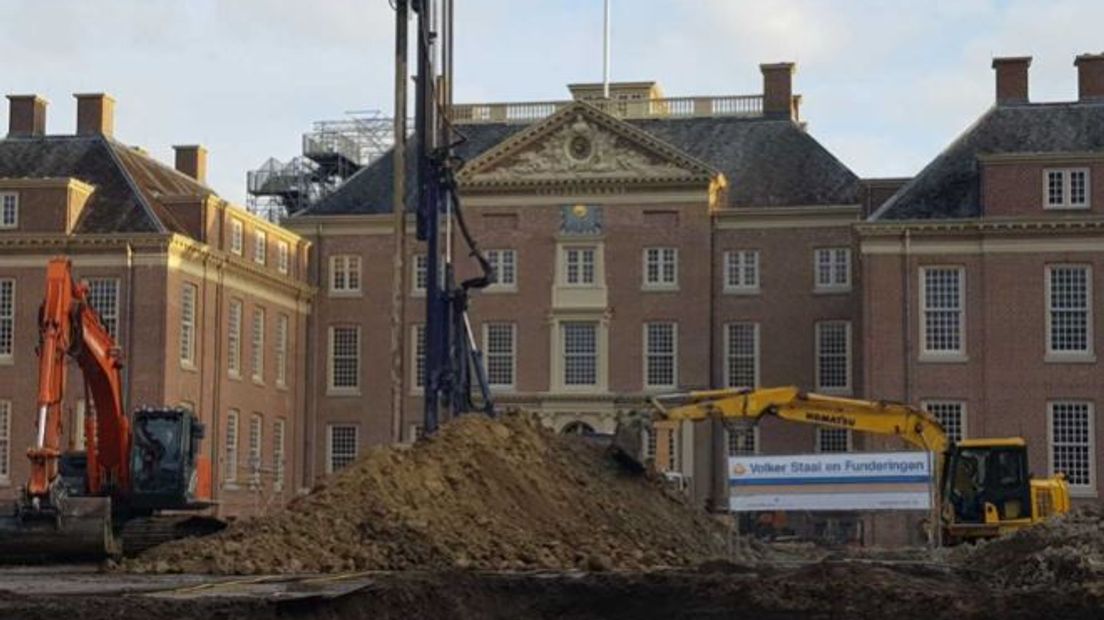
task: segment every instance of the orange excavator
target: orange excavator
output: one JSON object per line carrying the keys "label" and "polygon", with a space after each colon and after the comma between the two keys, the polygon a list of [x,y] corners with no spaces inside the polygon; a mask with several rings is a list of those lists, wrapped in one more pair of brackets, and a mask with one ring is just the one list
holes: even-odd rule
{"label": "orange excavator", "polygon": [[[210,506],[210,461],[200,450],[205,427],[190,410],[174,407],[141,408],[128,417],[124,410],[120,350],[87,299],[87,287],[73,280],[70,260],[59,256],[47,265],[45,296],[39,312],[37,427],[34,444],[26,451],[30,462],[29,479],[7,511],[0,511],[0,558],[17,560],[94,558],[134,552],[170,539],[210,533],[225,526],[219,520],[193,513]],[[83,448],[62,452],[62,410],[69,356],[77,361],[90,401],[85,419]]]}

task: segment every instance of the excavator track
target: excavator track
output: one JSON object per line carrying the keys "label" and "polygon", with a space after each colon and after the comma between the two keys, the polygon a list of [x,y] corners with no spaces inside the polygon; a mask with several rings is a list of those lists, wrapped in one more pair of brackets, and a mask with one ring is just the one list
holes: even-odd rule
{"label": "excavator track", "polygon": [[132,556],[164,543],[184,538],[204,536],[219,532],[227,526],[225,522],[213,517],[193,515],[157,515],[157,516],[134,518],[126,521],[119,534],[122,541],[122,551],[125,556]]}

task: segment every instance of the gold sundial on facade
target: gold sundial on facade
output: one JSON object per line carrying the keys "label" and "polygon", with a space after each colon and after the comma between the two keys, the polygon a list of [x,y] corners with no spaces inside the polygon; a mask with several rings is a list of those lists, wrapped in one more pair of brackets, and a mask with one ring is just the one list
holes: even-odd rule
{"label": "gold sundial on facade", "polygon": [[573,215],[577,218],[582,218],[586,216],[588,212],[587,206],[580,204],[576,204],[572,209]]}

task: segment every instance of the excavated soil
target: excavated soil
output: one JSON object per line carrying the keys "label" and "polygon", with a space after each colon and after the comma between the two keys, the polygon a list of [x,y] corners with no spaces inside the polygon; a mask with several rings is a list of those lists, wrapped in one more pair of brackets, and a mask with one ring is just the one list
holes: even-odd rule
{"label": "excavated soil", "polygon": [[121,569],[136,572],[175,572],[232,574],[337,572],[356,570],[455,569],[582,569],[594,571],[688,565],[727,555],[726,531],[715,519],[688,504],[659,480],[625,471],[605,451],[580,438],[555,435],[525,415],[513,415],[499,421],[468,415],[444,427],[438,435],[411,448],[380,447],[274,515],[235,523],[219,535],[170,543],[122,564]]}

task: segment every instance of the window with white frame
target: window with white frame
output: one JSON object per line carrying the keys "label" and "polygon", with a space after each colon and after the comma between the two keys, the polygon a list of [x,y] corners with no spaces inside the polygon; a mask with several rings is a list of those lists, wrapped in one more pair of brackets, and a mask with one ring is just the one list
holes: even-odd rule
{"label": "window with white frame", "polygon": [[11,192],[0,192],[0,229],[15,229],[18,225],[18,209],[19,197],[17,193]]}
{"label": "window with white frame", "polygon": [[661,248],[651,247],[644,250],[644,287],[669,288],[678,287],[678,253],[676,248],[665,247]]}
{"label": "window with white frame", "polygon": [[276,330],[276,384],[282,387],[287,385],[287,358],[288,336],[289,317],[285,314],[280,313],[277,317]]}
{"label": "window with white frame", "polygon": [[759,328],[757,323],[730,323],[725,326],[725,374],[727,387],[752,388],[758,386],[759,349]]}
{"label": "window with white frame", "polygon": [[0,282],[0,359],[6,358],[10,360],[13,356],[15,309],[15,280],[10,278],[2,278]]}
{"label": "window with white frame", "polygon": [[564,260],[564,283],[571,285],[593,285],[596,281],[596,247],[568,247],[563,250]]}
{"label": "window with white frame", "polygon": [[277,241],[277,268],[279,272],[286,275],[289,271],[290,255],[289,248],[289,244],[285,241]]}
{"label": "window with white frame", "polygon": [[231,238],[230,249],[232,253],[241,256],[243,253],[243,224],[240,220],[232,219],[231,222]]}
{"label": "window with white frame", "polygon": [[1091,271],[1088,265],[1049,265],[1046,271],[1048,316],[1047,325],[1047,354],[1062,354],[1089,355],[1093,353],[1091,308],[1092,304]]}
{"label": "window with white frame", "polygon": [[117,338],[117,333],[119,310],[119,280],[115,278],[88,278],[83,281],[88,288],[87,295],[88,302],[98,315],[103,326],[113,338]]}
{"label": "window with white frame", "polygon": [[353,293],[361,291],[361,257],[354,255],[335,255],[330,258],[331,267],[330,290],[335,293]]}
{"label": "window with white frame", "polygon": [[358,427],[354,425],[338,424],[327,425],[327,449],[328,453],[327,464],[327,473],[332,473],[345,467],[356,460],[358,452]]}
{"label": "window with white frame", "polygon": [[642,436],[643,456],[645,460],[655,459],[657,442],[657,429],[653,428],[645,428],[642,430],[643,438]]}
{"label": "window with white frame", "polygon": [[598,385],[598,323],[590,321],[567,321],[560,324],[561,352],[563,363],[563,374],[562,379],[564,385],[577,387]]}
{"label": "window with white frame", "polygon": [[254,262],[262,265],[266,263],[267,257],[267,236],[265,231],[259,229],[254,231]]}
{"label": "window with white frame", "polygon": [[10,429],[12,405],[11,400],[0,400],[0,481],[6,481],[10,480],[10,464],[11,444]]}
{"label": "window with white frame", "polygon": [[679,427],[670,427],[662,429],[661,435],[665,436],[668,457],[666,463],[661,464],[664,471],[673,472],[679,471],[680,452],[679,449],[679,438],[680,436]]}
{"label": "window with white frame", "polygon": [[230,301],[228,321],[228,343],[227,347],[228,351],[227,357],[228,371],[232,377],[239,377],[241,374],[241,334],[243,315],[243,304],[241,300],[233,299]]}
{"label": "window with white frame", "polygon": [[262,451],[263,431],[263,417],[259,414],[254,413],[250,418],[250,422],[248,440],[249,455],[248,460],[248,467],[250,474],[250,484],[254,486],[259,485],[261,481]]}
{"label": "window with white frame", "polygon": [[923,408],[933,416],[943,429],[949,440],[957,443],[966,437],[966,419],[965,402],[959,401],[936,400],[923,402]]}
{"label": "window with white frame", "polygon": [[258,307],[254,309],[252,325],[252,379],[257,382],[263,382],[264,378],[264,371],[265,315],[265,309]]}
{"label": "window with white frame", "polygon": [[428,279],[428,263],[426,255],[422,254],[418,254],[413,256],[413,262],[412,266],[413,272],[412,282],[413,292],[418,293],[423,293],[426,291]]}
{"label": "window with white frame", "polygon": [[1090,189],[1089,170],[1085,168],[1067,168],[1065,169],[1045,169],[1043,174],[1044,192],[1044,207],[1050,209],[1085,209],[1090,207]]}
{"label": "window with white frame", "polygon": [[423,424],[411,424],[408,429],[407,439],[410,444],[421,440],[425,438],[425,432]]}
{"label": "window with white frame", "polygon": [[759,267],[759,252],[755,250],[733,250],[724,252],[724,291],[729,292],[757,292],[760,286]]}
{"label": "window with white frame", "polygon": [[645,356],[644,383],[646,388],[671,388],[676,386],[678,381],[677,362],[677,324],[673,322],[649,322],[644,324]]}
{"label": "window with white frame", "polygon": [[426,382],[426,367],[425,362],[427,345],[425,324],[413,325],[412,353],[414,358],[412,366],[413,380],[413,386],[415,390],[419,390],[424,389]]}
{"label": "window with white frame", "polygon": [[961,267],[921,267],[921,312],[922,352],[926,354],[964,354],[964,271]]}
{"label": "window with white frame", "polygon": [[816,452],[825,453],[849,452],[851,449],[851,431],[848,429],[832,428],[816,428]]}
{"label": "window with white frame", "polygon": [[850,248],[841,247],[823,248],[816,249],[814,254],[815,264],[815,288],[819,290],[848,290],[851,285]]}
{"label": "window with white frame", "polygon": [[744,427],[732,426],[725,429],[726,446],[728,456],[746,456],[758,454],[758,428],[750,426]]}
{"label": "window with white frame", "polygon": [[516,251],[511,249],[486,250],[485,256],[492,269],[491,286],[508,289],[516,287],[517,277],[517,262]]}
{"label": "window with white frame", "polygon": [[223,477],[224,484],[231,485],[237,481],[237,477],[239,464],[238,450],[239,430],[239,413],[237,409],[232,409],[227,412],[226,429],[226,442],[225,444],[226,458]]}
{"label": "window with white frame", "polygon": [[282,490],[285,480],[286,421],[282,417],[275,420],[273,428],[272,462],[273,478],[273,489],[277,491]]}
{"label": "window with white frame", "polygon": [[196,309],[197,287],[190,283],[183,283],[181,291],[181,314],[180,337],[180,362],[187,367],[194,367],[196,350]]}
{"label": "window with white frame", "polygon": [[512,323],[497,322],[484,324],[484,354],[486,365],[486,373],[488,384],[493,387],[506,389],[513,388],[515,384],[516,352],[516,325]]}
{"label": "window with white frame", "polygon": [[360,328],[355,326],[332,326],[330,330],[330,336],[329,389],[334,390],[354,390],[359,388],[360,365],[359,344]]}
{"label": "window with white frame", "polygon": [[816,364],[817,390],[827,392],[848,392],[851,388],[851,325],[849,321],[825,321],[816,323]]}
{"label": "window with white frame", "polygon": [[1092,403],[1081,401],[1061,401],[1048,403],[1048,411],[1050,427],[1051,469],[1052,474],[1063,473],[1071,487],[1075,489],[1091,489],[1095,487],[1094,410]]}

